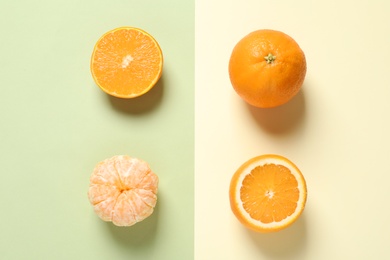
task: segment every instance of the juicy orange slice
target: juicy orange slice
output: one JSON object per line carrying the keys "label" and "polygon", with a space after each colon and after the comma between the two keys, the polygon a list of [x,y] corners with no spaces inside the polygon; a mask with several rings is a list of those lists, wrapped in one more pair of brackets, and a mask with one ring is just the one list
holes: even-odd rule
{"label": "juicy orange slice", "polygon": [[131,226],[143,220],[152,214],[157,201],[158,179],[157,175],[153,173],[148,164],[141,160],[123,155],[109,158],[97,164],[90,178],[90,185],[88,193],[88,197],[97,215],[104,221],[111,221],[118,226]]}
{"label": "juicy orange slice", "polygon": [[105,33],[97,42],[94,48],[91,59],[91,72],[94,80],[99,87],[108,94],[120,98],[132,98],[137,97],[146,93],[155,85],[162,75],[163,57],[161,49],[157,41],[148,33],[138,28],[128,27],[120,27]]}
{"label": "juicy orange slice", "polygon": [[278,155],[263,155],[251,159],[246,162],[236,171],[231,180],[229,193],[231,209],[240,222],[247,227],[258,232],[271,232],[280,230],[290,225],[298,219],[304,209],[307,196],[307,191],[305,179],[299,169],[288,159]]}

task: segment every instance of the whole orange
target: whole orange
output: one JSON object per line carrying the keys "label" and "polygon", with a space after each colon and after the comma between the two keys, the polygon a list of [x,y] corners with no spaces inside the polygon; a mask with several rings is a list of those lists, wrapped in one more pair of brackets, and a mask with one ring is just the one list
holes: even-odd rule
{"label": "whole orange", "polygon": [[264,108],[269,108],[279,106],[286,103],[294,97],[299,91],[303,83],[306,73],[307,68],[305,55],[295,40],[287,34],[276,30],[262,29],[250,33],[243,38],[237,43],[232,52],[229,63],[229,75],[233,87],[240,97],[250,104],[257,107]]}

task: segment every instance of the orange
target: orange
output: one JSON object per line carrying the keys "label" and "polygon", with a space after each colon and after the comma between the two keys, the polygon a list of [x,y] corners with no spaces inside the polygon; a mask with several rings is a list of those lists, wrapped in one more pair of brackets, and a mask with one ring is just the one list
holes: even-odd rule
{"label": "orange", "polygon": [[90,178],[90,185],[88,193],[88,197],[90,202],[93,206],[95,212],[103,221],[111,221],[118,226],[131,226],[143,220],[152,214],[157,201],[158,179],[157,175],[152,171],[147,163],[139,159],[130,157],[125,155],[119,155],[107,159],[97,164]]}
{"label": "orange", "polygon": [[296,221],[304,209],[307,196],[307,191],[305,179],[299,169],[288,159],[278,155],[269,154],[255,157],[247,161],[236,171],[231,180],[229,194],[231,208],[234,214],[241,223],[248,228],[258,232],[272,232],[284,229]]}
{"label": "orange", "polygon": [[158,81],[162,75],[163,61],[163,57],[161,49],[157,41],[149,34],[141,29],[130,27],[120,27],[106,33],[97,41],[92,54],[90,67],[93,78],[96,84],[104,91],[110,95],[121,98],[132,98],[140,96],[148,92]]}
{"label": "orange", "polygon": [[244,100],[251,105],[262,108],[269,108],[279,106],[286,103],[294,97],[299,91],[303,83],[306,73],[306,61],[304,53],[294,39],[282,32],[273,30],[264,30],[266,29],[252,32],[240,40],[235,46],[231,54],[229,62],[229,74],[232,86],[239,96]]}

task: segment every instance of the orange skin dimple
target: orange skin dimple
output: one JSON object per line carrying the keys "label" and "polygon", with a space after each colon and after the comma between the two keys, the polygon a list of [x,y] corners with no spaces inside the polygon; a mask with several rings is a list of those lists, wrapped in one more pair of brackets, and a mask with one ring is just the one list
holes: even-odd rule
{"label": "orange skin dimple", "polygon": [[157,175],[152,172],[147,163],[138,159],[127,156],[114,156],[98,164],[95,168],[90,178],[90,187],[88,193],[89,200],[94,207],[95,211],[100,218],[105,221],[111,221],[118,226],[130,226],[145,219],[152,214],[157,201],[158,179]]}

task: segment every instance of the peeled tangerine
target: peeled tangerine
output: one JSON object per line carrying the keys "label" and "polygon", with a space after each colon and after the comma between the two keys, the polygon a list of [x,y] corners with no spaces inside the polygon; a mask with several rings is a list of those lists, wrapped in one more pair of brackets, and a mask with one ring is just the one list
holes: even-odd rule
{"label": "peeled tangerine", "polygon": [[88,193],[88,197],[97,215],[104,221],[111,221],[118,226],[131,226],[143,220],[152,214],[157,201],[158,177],[150,168],[147,163],[139,159],[124,155],[119,155],[107,159],[97,164],[90,178],[90,185]]}

